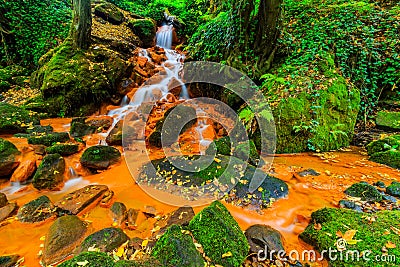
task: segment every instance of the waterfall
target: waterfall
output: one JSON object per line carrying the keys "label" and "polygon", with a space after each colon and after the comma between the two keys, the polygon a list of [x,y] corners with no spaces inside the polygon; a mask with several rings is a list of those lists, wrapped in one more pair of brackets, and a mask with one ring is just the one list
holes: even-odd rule
{"label": "waterfall", "polygon": [[156,45],[163,48],[167,49],[171,49],[172,45],[173,35],[173,25],[164,25],[159,28],[157,33],[156,36]]}

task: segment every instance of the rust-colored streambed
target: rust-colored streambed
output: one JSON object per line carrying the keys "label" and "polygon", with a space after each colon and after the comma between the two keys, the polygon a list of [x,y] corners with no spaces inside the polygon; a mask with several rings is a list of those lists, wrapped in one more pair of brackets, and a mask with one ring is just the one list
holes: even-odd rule
{"label": "rust-colored streambed", "polygon": [[[278,200],[269,208],[261,213],[250,209],[226,205],[243,230],[254,224],[267,224],[279,230],[285,238],[285,247],[289,251],[294,249],[300,251],[311,248],[298,239],[299,235],[309,223],[311,212],[324,207],[336,207],[338,203],[344,196],[343,191],[352,184],[359,181],[366,181],[372,183],[380,180],[388,184],[394,180],[400,181],[400,172],[394,169],[368,161],[365,153],[361,148],[352,147],[343,151],[316,154],[308,153],[281,155],[276,155],[270,173],[288,183],[289,187],[289,194],[287,198]],[[54,202],[67,193],[80,188],[89,183],[105,184],[115,193],[114,200],[122,202],[129,208],[143,209],[144,205],[150,205],[155,207],[157,211],[164,214],[173,211],[176,207],[167,205],[154,199],[145,192],[136,184],[133,177],[138,173],[131,174],[125,160],[103,172],[93,175],[88,175],[79,165],[80,153],[66,158],[67,165],[73,167],[80,175],[84,175],[83,179],[79,180],[60,191],[52,192],[39,192],[30,186],[24,187],[18,191],[7,195],[10,201],[16,202],[20,206],[44,194]],[[35,267],[40,266],[38,255],[43,248],[41,247],[44,242],[41,237],[45,236],[50,225],[50,221],[38,225],[26,224],[10,219],[8,224],[0,225],[0,255],[9,254],[18,254],[25,258],[25,266]],[[108,209],[99,206],[80,216],[90,223],[89,231],[93,232],[112,225],[112,221],[108,213]],[[143,220],[135,230],[124,229],[128,236],[145,238],[150,236],[155,219]],[[52,119],[42,121],[42,125],[52,124],[55,131],[67,131],[70,119]],[[26,156],[33,152],[29,149],[26,139],[20,139],[10,136],[0,136],[13,142],[18,148]],[[295,173],[308,169],[312,169],[318,172],[319,176],[310,175],[303,177]],[[10,190],[10,182],[3,182],[0,186],[0,190]],[[145,161],[139,158],[133,164],[138,164],[131,169],[139,169]],[[86,140],[88,145],[98,144],[98,139],[94,137],[90,140]],[[318,262],[313,266],[326,266],[325,262]],[[196,213],[203,207],[195,207]]]}

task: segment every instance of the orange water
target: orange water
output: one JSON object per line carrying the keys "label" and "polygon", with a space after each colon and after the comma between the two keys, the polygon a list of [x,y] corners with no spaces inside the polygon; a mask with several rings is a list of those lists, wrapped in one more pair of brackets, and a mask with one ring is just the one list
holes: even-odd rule
{"label": "orange water", "polygon": [[[312,212],[323,207],[336,207],[339,200],[343,198],[343,191],[351,184],[360,181],[374,182],[380,180],[388,184],[393,180],[400,181],[400,172],[394,169],[368,161],[364,151],[358,148],[352,147],[349,151],[335,152],[318,155],[310,153],[283,155],[276,155],[272,168],[273,175],[287,182],[289,186],[289,194],[287,198],[278,200],[261,214],[255,211],[226,204],[228,208],[243,230],[254,224],[267,224],[279,230],[285,238],[285,246],[287,250],[295,249],[300,251],[310,248],[299,240],[298,236],[308,224]],[[141,209],[146,205],[154,206],[161,215],[173,211],[176,207],[164,204],[154,199],[145,192],[135,183],[134,178],[137,174],[136,170],[142,165],[143,159],[139,159],[130,164],[135,164],[129,170],[125,160],[109,169],[98,174],[85,176],[84,180],[89,183],[105,184],[115,193],[114,200],[122,202],[129,208]],[[34,267],[39,266],[38,254],[44,241],[39,239],[47,233],[52,222],[46,222],[40,225],[24,224],[20,222],[11,220],[9,224],[0,226],[0,255],[17,253],[25,258],[25,265]],[[8,196],[11,201],[15,201],[20,206],[44,194],[48,196],[52,201],[56,201],[66,193],[82,187],[84,185],[78,184],[65,191],[59,192],[39,192],[29,186],[22,191]],[[90,222],[89,233],[113,225],[107,209],[98,206],[80,217]],[[155,218],[146,221],[142,218],[136,230],[124,229],[128,236],[145,238],[150,236]],[[42,125],[51,124],[58,131],[68,130],[66,124],[71,121],[66,119],[54,119],[42,121]],[[80,174],[87,174],[79,165],[79,154],[67,157],[67,165],[76,168]],[[30,151],[25,139],[19,139],[8,136],[3,136],[15,143],[19,149]],[[311,168],[322,174],[318,176],[309,176],[302,178],[295,174],[295,172]],[[0,185],[0,189],[7,187],[8,183],[4,182]],[[314,266],[325,266],[325,263],[318,263]],[[194,211],[198,212],[203,207],[196,207]]]}

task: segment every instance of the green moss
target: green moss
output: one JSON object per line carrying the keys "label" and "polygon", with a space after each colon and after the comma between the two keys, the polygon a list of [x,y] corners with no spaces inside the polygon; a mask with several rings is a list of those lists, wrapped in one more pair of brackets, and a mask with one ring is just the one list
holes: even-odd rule
{"label": "green moss", "polygon": [[118,228],[106,228],[92,234],[85,239],[81,245],[81,251],[88,251],[90,247],[94,247],[102,252],[110,252],[117,248],[130,239],[123,231],[122,229]]}
{"label": "green moss", "polygon": [[[246,238],[237,223],[222,203],[215,201],[208,207],[204,209],[193,218],[189,225],[189,228],[195,238],[203,247],[205,254],[211,259],[214,264],[219,264],[223,266],[228,266],[237,267],[241,265],[247,256],[249,249],[249,245]],[[221,257],[227,253],[231,253],[233,255],[229,257]]]}
{"label": "green moss", "polygon": [[156,260],[152,258],[151,258],[144,260],[140,261],[136,261],[122,260],[115,263],[115,267],[165,267],[165,266],[161,264]]}
{"label": "green moss", "polygon": [[31,144],[37,145],[39,144],[47,146],[51,146],[55,144],[56,143],[61,142],[59,143],[65,142],[70,140],[69,134],[66,132],[56,132],[58,133],[53,133],[42,135],[36,136],[32,136],[28,138],[28,143]]}
{"label": "green moss", "polygon": [[18,150],[15,145],[7,140],[0,138],[0,177],[3,176],[7,176],[11,174],[12,172],[18,165],[17,157],[15,157],[21,153]]}
{"label": "green moss", "polygon": [[376,118],[376,125],[381,128],[387,129],[398,130],[400,129],[400,112],[378,111]]}
{"label": "green moss", "polygon": [[35,188],[40,190],[43,189],[49,189],[51,190],[57,188],[59,184],[63,182],[65,169],[65,160],[61,155],[57,154],[49,154],[44,157],[37,170],[33,178],[32,183]]}
{"label": "green moss", "polygon": [[[330,266],[335,267],[355,267],[374,266],[378,267],[399,266],[400,262],[400,249],[397,247],[393,249],[388,249],[387,255],[394,255],[396,258],[394,262],[380,262],[376,260],[375,256],[383,256],[382,248],[390,241],[395,244],[399,244],[400,240],[400,236],[389,229],[400,220],[400,211],[381,211],[376,213],[372,216],[364,213],[344,209],[324,208],[313,213],[311,223],[300,236],[300,238],[312,245],[319,251],[332,249],[331,250],[337,249],[336,242],[338,238],[336,233],[340,232],[344,233],[349,230],[355,230],[357,231],[353,239],[358,241],[353,244],[348,243],[343,253],[343,257],[341,260],[339,252],[333,254],[337,256],[337,260],[330,260]],[[360,253],[364,251],[370,251],[369,256],[370,261],[365,261],[361,256],[359,261],[352,260],[351,255],[347,261],[344,253],[352,250],[356,250]],[[322,228],[316,228],[314,224],[320,224]],[[376,219],[371,220],[372,217]]]}
{"label": "green moss", "polygon": [[27,128],[31,127],[33,125],[41,124],[38,116],[35,112],[31,112],[23,108],[14,106],[6,103],[0,102],[0,112],[1,116],[0,121],[0,134],[3,133],[9,134],[12,133],[22,133],[26,132]]}
{"label": "green moss", "polygon": [[70,132],[71,136],[74,137],[81,137],[95,133],[97,130],[97,128],[93,126],[88,125],[83,122],[76,121],[72,121],[71,123]]}
{"label": "green moss", "polygon": [[393,196],[398,197],[400,197],[400,183],[395,181],[391,183],[391,185],[386,188],[386,193]]}
{"label": "green moss", "polygon": [[107,169],[111,165],[116,163],[121,159],[121,154],[118,149],[114,148],[115,147],[98,145],[96,146],[92,146],[85,150],[80,159],[81,164],[87,168],[98,169]]}
{"label": "green moss", "polygon": [[166,232],[157,242],[154,247],[151,255],[158,260],[165,266],[184,267],[191,267],[204,266],[204,261],[200,254],[196,249],[191,236],[187,234],[182,233],[182,228],[176,225],[172,225]]}
{"label": "green moss", "polygon": [[382,152],[393,149],[398,149],[400,146],[400,135],[393,135],[395,136],[390,136],[383,139],[377,140],[370,143],[366,146],[369,155],[373,155],[373,154],[378,152]]}
{"label": "green moss", "polygon": [[59,154],[63,156],[66,156],[74,154],[78,152],[79,151],[79,147],[78,144],[56,144],[54,145],[45,149],[46,153],[51,154]]}
{"label": "green moss", "polygon": [[[231,155],[231,144],[229,136],[224,136],[226,137],[223,137],[213,141],[213,142],[206,151],[206,154],[212,155],[215,151],[216,154],[227,155]],[[215,146],[216,151],[213,149],[214,147]]]}
{"label": "green moss", "polygon": [[156,35],[156,24],[154,20],[150,19],[133,19],[135,20],[130,20],[128,23],[128,27],[130,27],[135,34],[136,35],[137,35],[142,42],[144,47],[148,47],[154,45],[154,39]]}
{"label": "green moss", "polygon": [[114,24],[120,24],[124,21],[124,16],[122,12],[114,5],[110,3],[106,2],[95,6],[95,13],[96,15],[101,17],[107,21]]}
{"label": "green moss", "polygon": [[9,141],[2,138],[0,138],[0,158],[2,159],[11,155],[16,155],[20,154],[20,153],[15,145]]}
{"label": "green moss", "polygon": [[113,258],[109,256],[105,253],[99,252],[84,252],[73,258],[58,265],[60,267],[81,267],[83,262],[85,263],[84,267],[114,267],[115,265]]}
{"label": "green moss", "polygon": [[365,201],[369,201],[378,202],[382,200],[382,196],[380,192],[373,186],[365,182],[360,182],[352,185],[344,191],[347,195],[354,197],[358,197],[362,199],[361,200]]}
{"label": "green moss", "polygon": [[370,156],[370,160],[378,163],[385,164],[391,167],[400,169],[400,151],[394,150],[387,150],[389,151],[379,152],[375,153]]}

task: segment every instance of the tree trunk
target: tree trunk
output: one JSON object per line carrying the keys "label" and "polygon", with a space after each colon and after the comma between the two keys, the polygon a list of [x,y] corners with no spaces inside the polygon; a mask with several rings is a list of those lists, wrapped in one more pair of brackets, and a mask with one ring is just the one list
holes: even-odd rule
{"label": "tree trunk", "polygon": [[91,29],[92,22],[91,5],[91,0],[73,0],[73,21],[71,27],[70,35],[73,41],[74,47],[81,49],[88,49],[90,45]]}

